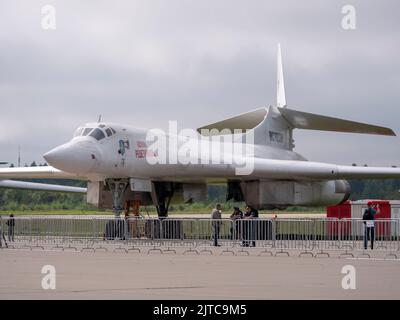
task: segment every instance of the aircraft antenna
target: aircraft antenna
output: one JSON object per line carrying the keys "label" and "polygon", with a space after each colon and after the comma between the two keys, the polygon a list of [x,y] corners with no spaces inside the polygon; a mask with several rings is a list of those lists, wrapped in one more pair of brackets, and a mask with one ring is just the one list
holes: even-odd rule
{"label": "aircraft antenna", "polygon": [[280,44],[278,44],[277,65],[277,107],[286,107],[286,102],[285,91],[284,82],[283,67],[281,49]]}
{"label": "aircraft antenna", "polygon": [[22,166],[21,165],[21,157],[20,154],[21,156],[20,151],[20,145],[18,145],[18,167]]}
{"label": "aircraft antenna", "polygon": [[100,123],[102,118],[102,117],[101,113],[98,118],[98,123]]}

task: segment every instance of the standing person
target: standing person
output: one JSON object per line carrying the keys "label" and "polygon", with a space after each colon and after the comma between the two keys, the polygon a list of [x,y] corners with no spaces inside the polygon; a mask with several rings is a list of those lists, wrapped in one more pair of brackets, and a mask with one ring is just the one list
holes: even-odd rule
{"label": "standing person", "polygon": [[248,247],[250,243],[251,233],[251,221],[249,221],[251,218],[251,208],[250,206],[246,206],[245,211],[243,215],[242,228],[241,232],[242,234],[242,246],[247,247]]}
{"label": "standing person", "polygon": [[215,246],[220,246],[218,243],[218,241],[220,230],[221,221],[220,220],[222,217],[222,208],[221,204],[217,204],[215,208],[212,210],[211,217],[212,220],[218,220],[212,222],[214,247]]}
{"label": "standing person", "polygon": [[12,214],[10,214],[10,218],[9,219],[6,223],[8,227],[8,238],[9,242],[14,242],[14,236],[15,222],[14,215]]}
{"label": "standing person", "polygon": [[[232,239],[239,239],[240,237],[240,221],[243,217],[243,213],[240,209],[239,207],[234,207],[234,211],[231,215],[230,217],[233,221],[233,225],[231,229]],[[237,233],[235,234],[234,235],[234,230]]]}
{"label": "standing person", "polygon": [[259,217],[258,210],[255,209],[251,207],[249,207],[250,215],[250,219],[252,219],[254,221],[250,221],[250,232],[251,246],[255,247],[256,245],[256,241],[257,229],[257,221],[254,220],[255,219]]}
{"label": "standing person", "polygon": [[372,205],[372,203],[368,203],[368,208],[364,211],[363,218],[363,222],[365,226],[364,243],[364,249],[366,250],[368,245],[368,241],[370,238],[371,242],[371,250],[373,250],[374,239],[375,233],[375,224],[374,226],[375,215],[380,213],[380,210],[379,205]]}
{"label": "standing person", "polygon": [[6,241],[5,236],[3,232],[2,219],[1,214],[0,217],[0,249],[2,246],[2,240],[4,240],[5,246],[8,247],[8,245]]}

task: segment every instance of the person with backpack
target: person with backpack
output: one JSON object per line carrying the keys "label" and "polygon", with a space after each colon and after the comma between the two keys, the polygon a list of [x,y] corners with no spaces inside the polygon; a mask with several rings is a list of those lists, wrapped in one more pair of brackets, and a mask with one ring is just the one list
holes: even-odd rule
{"label": "person with backpack", "polygon": [[365,226],[364,241],[364,249],[366,250],[368,246],[368,242],[370,239],[371,243],[371,250],[373,250],[375,231],[375,226],[374,222],[375,218],[375,215],[380,213],[380,210],[379,205],[373,205],[372,203],[368,203],[368,208],[364,211],[363,218],[363,222]]}

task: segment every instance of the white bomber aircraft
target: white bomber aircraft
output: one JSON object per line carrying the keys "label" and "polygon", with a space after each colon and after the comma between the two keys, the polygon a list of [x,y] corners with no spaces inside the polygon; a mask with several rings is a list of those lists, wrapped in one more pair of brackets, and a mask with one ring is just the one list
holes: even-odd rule
{"label": "white bomber aircraft", "polygon": [[[121,124],[109,123],[89,123],[77,129],[72,140],[47,152],[44,157],[51,166],[30,168],[0,168],[0,179],[23,178],[59,178],[88,180],[87,201],[100,207],[113,209],[118,217],[126,200],[136,200],[144,204],[155,204],[160,217],[167,216],[170,201],[196,201],[205,199],[208,183],[227,183],[227,200],[244,201],[249,205],[258,209],[269,208],[284,208],[288,206],[310,206],[335,204],[345,201],[350,196],[350,187],[346,179],[400,178],[400,169],[389,167],[357,167],[307,161],[304,157],[293,151],[293,129],[301,129],[395,136],[394,132],[388,128],[293,110],[288,108],[286,104],[281,52],[278,45],[277,100],[276,106],[254,110],[198,129],[216,129],[243,130],[242,138],[250,135],[254,137],[252,155],[238,156],[252,159],[253,169],[249,174],[241,175],[235,173],[239,165],[193,162],[189,164],[175,163],[161,163],[151,164],[148,160],[149,149],[147,137],[148,131]],[[181,146],[188,138],[181,136],[171,137],[173,143]],[[203,138],[201,134],[188,140],[195,145]]]}

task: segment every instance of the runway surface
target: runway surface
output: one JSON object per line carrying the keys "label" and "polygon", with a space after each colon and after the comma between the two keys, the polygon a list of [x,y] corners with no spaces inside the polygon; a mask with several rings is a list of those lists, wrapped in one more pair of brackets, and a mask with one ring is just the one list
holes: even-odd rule
{"label": "runway surface", "polygon": [[[368,259],[350,259],[297,257],[239,256],[126,253],[98,252],[70,252],[17,250],[0,250],[0,299],[227,299],[400,299],[400,260]],[[43,290],[41,283],[44,276],[41,272],[43,265],[53,265],[56,270],[56,290]],[[342,279],[345,275],[340,272],[345,265],[353,265],[356,271],[356,290],[346,290],[342,289]]]}

